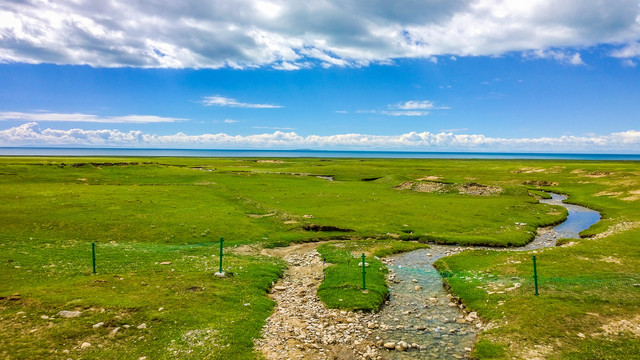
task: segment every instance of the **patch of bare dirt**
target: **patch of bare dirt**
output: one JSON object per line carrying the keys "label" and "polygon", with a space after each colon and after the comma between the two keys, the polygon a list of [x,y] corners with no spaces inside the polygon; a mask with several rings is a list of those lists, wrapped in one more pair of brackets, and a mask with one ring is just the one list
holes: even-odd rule
{"label": "patch of bare dirt", "polygon": [[456,187],[460,194],[472,195],[477,196],[490,196],[499,194],[503,192],[503,188],[496,186],[488,186],[476,183],[468,183],[466,184],[462,184]]}
{"label": "patch of bare dirt", "polygon": [[617,223],[611,226],[605,231],[594,236],[593,239],[597,239],[620,233],[628,230],[636,228],[640,226],[640,221],[636,221],[634,222],[623,222]]}
{"label": "patch of bare dirt", "polygon": [[635,318],[631,319],[624,319],[611,322],[602,326],[601,328],[605,336],[613,336],[622,335],[626,333],[630,333],[634,336],[640,338],[640,316],[636,316]]}
{"label": "patch of bare dirt", "polygon": [[265,159],[263,160],[258,160],[255,162],[260,163],[284,163],[284,161],[279,160]]}
{"label": "patch of bare dirt", "polygon": [[396,189],[403,190],[410,190],[420,192],[425,192],[429,193],[434,192],[446,192],[445,184],[437,182],[414,182],[408,181],[410,182],[405,182],[395,187]]}
{"label": "patch of bare dirt", "polygon": [[267,320],[263,330],[263,338],[256,340],[256,349],[261,352],[266,359],[312,359],[316,360],[333,359],[358,359],[377,358],[378,354],[374,344],[365,339],[371,332],[367,325],[376,319],[376,314],[343,311],[326,308],[316,295],[317,289],[323,278],[324,265],[315,248],[318,244],[303,244],[282,248],[264,250],[263,254],[282,257],[286,260],[289,266],[282,279],[273,288],[269,296],[277,303],[273,313]]}
{"label": "patch of bare dirt", "polygon": [[620,265],[622,264],[622,260],[619,258],[611,256],[607,256],[609,257],[602,257],[598,260],[601,261],[611,263],[615,263]]}
{"label": "patch of bare dirt", "polygon": [[617,197],[623,194],[623,192],[615,191],[600,191],[602,192],[595,193],[594,196],[599,197],[604,196],[608,196]]}
{"label": "patch of bare dirt", "polygon": [[269,213],[265,214],[248,214],[249,217],[254,218],[259,218],[270,217],[276,215],[276,213]]}
{"label": "patch of bare dirt", "polygon": [[582,172],[580,176],[582,176],[592,178],[600,178],[608,176],[614,174],[613,172],[601,171],[592,171],[594,172],[583,173]]}
{"label": "patch of bare dirt", "polygon": [[543,173],[547,171],[547,169],[541,168],[524,167],[516,170],[511,171],[511,173]]}
{"label": "patch of bare dirt", "polygon": [[442,179],[440,176],[426,176],[424,177],[417,180],[419,181],[438,181]]}
{"label": "patch of bare dirt", "polygon": [[557,186],[558,184],[557,182],[545,180],[527,180],[523,182],[524,185],[543,186]]}

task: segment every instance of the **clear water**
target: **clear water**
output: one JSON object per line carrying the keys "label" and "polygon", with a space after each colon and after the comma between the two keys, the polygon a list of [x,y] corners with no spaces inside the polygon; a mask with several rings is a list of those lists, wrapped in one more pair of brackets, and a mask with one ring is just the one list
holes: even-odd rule
{"label": "clear water", "polygon": [[[459,307],[453,307],[447,293],[443,287],[441,277],[432,265],[437,259],[473,247],[465,247],[446,245],[430,245],[430,249],[422,249],[393,256],[393,265],[388,266],[395,281],[390,282],[391,293],[387,303],[379,313],[380,328],[374,334],[372,340],[381,340],[385,342],[396,342],[401,341],[418,344],[422,349],[411,349],[407,351],[383,350],[381,355],[386,359],[468,359],[469,351],[474,345],[478,328],[472,323],[459,324],[455,322],[464,314]],[[596,211],[580,206],[562,203],[566,196],[551,194],[552,198],[541,202],[566,207],[569,213],[566,221],[554,227],[552,231],[539,235],[530,243],[522,247],[507,249],[523,251],[555,246],[557,238],[579,238],[579,232],[588,228],[600,220],[600,214]]]}

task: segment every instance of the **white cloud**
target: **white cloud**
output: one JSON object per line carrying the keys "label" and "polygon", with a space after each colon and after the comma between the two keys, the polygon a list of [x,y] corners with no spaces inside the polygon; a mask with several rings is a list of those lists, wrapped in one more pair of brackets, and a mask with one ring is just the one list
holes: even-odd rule
{"label": "white cloud", "polygon": [[387,110],[359,110],[355,113],[367,113],[380,114],[392,116],[426,116],[430,114],[430,111],[425,110],[437,110],[450,109],[449,107],[443,106],[436,106],[432,101],[426,100],[412,100],[402,103],[387,105]]}
{"label": "white cloud", "polygon": [[558,62],[570,65],[585,65],[582,59],[580,54],[576,52],[570,53],[564,51],[556,50],[535,50],[524,54],[524,56],[528,58],[539,59],[552,59]]}
{"label": "white cloud", "polygon": [[225,123],[229,124],[238,123],[239,121],[240,120],[229,119],[225,119],[224,122]]}
{"label": "white cloud", "polygon": [[455,134],[451,131],[438,133],[422,132],[413,132],[397,135],[342,134],[323,136],[317,135],[301,136],[293,132],[276,131],[272,133],[252,135],[230,135],[222,133],[214,134],[189,135],[182,133],[171,135],[146,134],[140,131],[122,132],[118,130],[94,130],[72,129],[68,130],[42,129],[35,123],[28,123],[19,126],[0,131],[0,146],[116,146],[161,148],[166,146],[189,148],[272,148],[355,149],[426,150],[489,151],[596,152],[629,152],[638,153],[640,149],[640,131],[632,130],[603,135],[546,137],[536,138],[496,138],[478,134]]}
{"label": "white cloud", "polygon": [[182,118],[163,117],[148,115],[139,115],[111,116],[105,117],[92,114],[74,113],[61,113],[39,112],[34,113],[14,112],[0,112],[0,121],[5,120],[33,121],[38,122],[47,122],[51,121],[62,122],[83,122],[106,123],[169,123],[189,120]]}
{"label": "white cloud", "polygon": [[[493,56],[513,52],[545,51],[555,49],[571,56],[560,60],[572,64],[579,64],[581,60],[577,50],[604,44],[622,47],[615,56],[626,57],[637,56],[635,49],[640,39],[640,8],[637,0],[595,1],[564,0],[513,1],[495,0],[456,0],[406,1],[401,4],[385,0],[345,0],[307,1],[259,0],[150,2],[142,0],[111,0],[91,1],[60,0],[56,1],[0,1],[0,62],[44,63],[86,65],[101,67],[220,68],[224,67],[240,69],[267,66],[282,70],[294,70],[311,66],[366,66],[372,63],[390,63],[397,58],[420,58],[436,62],[439,55],[453,59],[463,56]],[[553,55],[544,58],[558,59]]]}
{"label": "white cloud", "polygon": [[640,57],[640,42],[634,42],[628,44],[622,48],[616,50],[611,53],[611,56],[619,58],[629,58]]}
{"label": "white cloud", "polygon": [[229,107],[252,108],[281,108],[284,106],[269,104],[264,104],[248,103],[238,102],[237,100],[220,96],[209,96],[203,98],[202,103],[206,106],[216,106]]}

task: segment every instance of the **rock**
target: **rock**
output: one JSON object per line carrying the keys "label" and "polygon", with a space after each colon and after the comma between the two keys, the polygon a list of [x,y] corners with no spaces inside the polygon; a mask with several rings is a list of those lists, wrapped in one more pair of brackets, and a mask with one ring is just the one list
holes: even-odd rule
{"label": "rock", "polygon": [[417,283],[419,281],[417,279],[413,279],[411,280],[413,283]]}
{"label": "rock", "polygon": [[91,344],[87,342],[84,342],[82,343],[80,348],[84,350],[85,349],[91,347]]}
{"label": "rock", "polygon": [[395,350],[400,351],[406,351],[409,347],[409,346],[406,342],[402,341],[401,341],[396,344]]}
{"label": "rock", "polygon": [[386,344],[385,342],[383,346],[387,349],[395,349],[396,347],[396,343],[394,342],[387,342]]}
{"label": "rock", "polygon": [[45,315],[41,315],[41,319],[48,320],[49,318],[49,316]]}
{"label": "rock", "polygon": [[225,277],[225,273],[223,272],[217,272],[213,274],[215,275],[213,276],[216,276],[220,278],[221,278]]}
{"label": "rock", "polygon": [[274,286],[274,288],[273,289],[277,291],[283,291],[287,289],[285,286]]}
{"label": "rock", "polygon": [[103,322],[99,322],[95,324],[91,327],[95,328],[99,328],[103,326],[104,324]]}
{"label": "rock", "polygon": [[584,339],[586,336],[582,333],[578,333],[577,336],[582,339]]}
{"label": "rock", "polygon": [[459,306],[455,303],[451,302],[447,304],[449,305],[447,306],[451,307],[455,307]]}
{"label": "rock", "polygon": [[463,349],[468,352],[471,352],[472,350],[472,348],[466,347]]}
{"label": "rock", "polygon": [[368,323],[367,327],[370,329],[375,329],[379,326],[375,323],[371,322],[369,323]]}
{"label": "rock", "polygon": [[72,318],[77,317],[81,315],[81,311],[71,311],[63,310],[58,313],[58,316],[61,317],[68,318]]}
{"label": "rock", "polygon": [[432,256],[432,254],[431,253],[427,253],[426,256]]}
{"label": "rock", "polygon": [[417,285],[413,288],[416,290],[421,290],[422,288],[422,286],[418,285]]}
{"label": "rock", "polygon": [[166,261],[164,262],[160,262],[160,265],[170,265],[171,263],[170,261]]}
{"label": "rock", "polygon": [[120,329],[120,327],[115,327],[117,328],[114,328],[111,332],[109,336],[112,337],[114,337]]}
{"label": "rock", "polygon": [[457,318],[455,322],[458,324],[466,324],[466,320],[461,318]]}
{"label": "rock", "polygon": [[146,329],[147,327],[146,323],[142,323],[136,327],[138,328],[136,329]]}

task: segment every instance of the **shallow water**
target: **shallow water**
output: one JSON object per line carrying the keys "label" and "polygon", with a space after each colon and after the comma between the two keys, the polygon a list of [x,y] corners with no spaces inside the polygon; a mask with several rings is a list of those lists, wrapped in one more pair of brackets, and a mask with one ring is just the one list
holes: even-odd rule
{"label": "shallow water", "polygon": [[[374,341],[416,343],[421,349],[410,349],[406,351],[381,351],[384,359],[466,359],[474,345],[478,328],[474,322],[457,323],[465,313],[450,301],[450,297],[443,287],[442,279],[432,264],[439,258],[468,249],[489,248],[485,247],[464,247],[452,245],[440,245],[430,244],[430,249],[421,249],[391,257],[392,263],[389,267],[390,273],[390,297],[379,314],[380,327],[374,334]],[[600,219],[600,213],[584,207],[563,203],[565,196],[550,193],[552,199],[540,201],[547,204],[564,206],[569,212],[567,220],[548,231],[541,233],[530,243],[523,247],[511,248],[505,250],[529,250],[555,246],[558,238],[579,238],[579,232],[590,227]]]}

